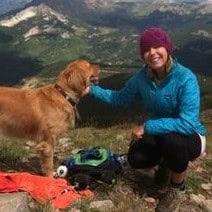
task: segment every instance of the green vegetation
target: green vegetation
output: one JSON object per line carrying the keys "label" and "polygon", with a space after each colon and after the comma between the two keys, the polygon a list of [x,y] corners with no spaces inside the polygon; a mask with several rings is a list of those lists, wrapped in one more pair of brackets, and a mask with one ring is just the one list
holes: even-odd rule
{"label": "green vegetation", "polygon": [[202,110],[209,109],[211,109],[212,107],[212,90],[211,92],[212,84],[212,77],[199,76],[199,81],[201,89],[202,101]]}
{"label": "green vegetation", "polygon": [[[118,70],[120,66],[125,67],[119,70],[121,73],[129,72],[130,67],[139,67],[142,63],[140,59],[138,45],[140,32],[146,27],[156,25],[163,27],[169,32],[176,48],[175,54],[180,62],[191,68],[197,73],[206,76],[211,76],[211,72],[210,68],[212,65],[211,56],[212,43],[211,39],[212,34],[211,15],[205,6],[200,7],[195,4],[169,5],[165,4],[150,4],[146,2],[139,4],[135,4],[131,3],[127,4],[120,3],[113,7],[103,8],[97,6],[96,12],[92,11],[92,17],[90,11],[86,11],[86,5],[76,1],[72,2],[64,2],[64,5],[60,4],[54,6],[56,11],[58,6],[62,12],[68,16],[69,22],[68,24],[63,23],[54,16],[49,16],[47,20],[42,13],[35,17],[21,23],[12,28],[0,27],[0,52],[4,56],[0,59],[2,80],[1,78],[0,83],[4,84],[15,85],[23,78],[38,75],[41,77],[52,77],[58,73],[68,62],[80,58],[85,58],[97,63],[114,66],[108,71]],[[24,37],[30,30],[35,27],[39,30],[38,34],[25,38]],[[70,12],[67,8],[70,6],[75,9],[80,6],[82,14],[80,16],[76,11]],[[22,59],[21,63],[14,62],[16,56],[18,60]],[[210,102],[206,96],[205,101]]]}
{"label": "green vegetation", "polygon": [[188,189],[189,189],[194,193],[198,193],[199,189],[200,191],[200,186],[202,182],[202,180],[199,176],[193,175],[191,175],[187,177],[187,181]]}
{"label": "green vegetation", "polygon": [[17,167],[17,166],[19,162],[24,156],[26,152],[24,148],[23,147],[23,143],[22,143],[16,139],[13,138],[12,140],[3,138],[1,138],[0,149],[0,163],[3,163],[3,165],[9,164],[10,165],[6,168],[10,169],[12,167]]}

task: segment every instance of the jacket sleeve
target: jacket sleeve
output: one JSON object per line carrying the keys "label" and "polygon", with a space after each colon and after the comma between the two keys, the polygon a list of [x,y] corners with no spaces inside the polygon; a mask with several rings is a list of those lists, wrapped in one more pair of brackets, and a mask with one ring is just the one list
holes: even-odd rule
{"label": "jacket sleeve", "polygon": [[200,99],[200,92],[198,82],[195,76],[191,75],[189,76],[180,87],[178,92],[178,109],[179,107],[178,116],[175,118],[166,118],[152,119],[148,120],[144,123],[144,127],[145,131],[146,132],[150,134],[157,135],[167,133],[176,132],[181,133],[187,135],[194,133],[195,129],[195,124],[199,123],[199,119]]}
{"label": "jacket sleeve", "polygon": [[122,107],[126,107],[139,100],[141,100],[141,97],[138,90],[138,73],[133,76],[126,82],[124,87],[122,89],[115,91],[116,90],[104,89],[99,86],[93,85],[90,88],[89,94],[100,100],[113,106]]}

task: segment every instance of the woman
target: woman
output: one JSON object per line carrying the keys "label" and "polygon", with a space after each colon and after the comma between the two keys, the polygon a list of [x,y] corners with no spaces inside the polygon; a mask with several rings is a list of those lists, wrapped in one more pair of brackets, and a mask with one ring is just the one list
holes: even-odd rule
{"label": "woman", "polygon": [[170,181],[170,188],[164,197],[157,206],[156,211],[167,212],[178,211],[180,205],[183,200],[185,189],[185,175],[188,163],[198,157],[205,149],[205,142],[206,130],[199,121],[200,99],[200,92],[198,82],[195,76],[190,70],[179,63],[173,56],[173,45],[167,33],[160,28],[154,27],[146,30],[141,34],[140,41],[140,53],[143,60],[144,60],[145,66],[127,81],[124,87],[120,91],[109,90],[105,90],[98,86],[92,86],[89,90],[89,94],[103,101],[116,106],[127,106],[137,101],[142,101],[145,108],[148,113],[149,117],[143,124],[132,130],[132,136],[133,142],[129,148],[128,157],[129,164],[134,168],[149,168],[155,166],[163,161],[171,172]]}

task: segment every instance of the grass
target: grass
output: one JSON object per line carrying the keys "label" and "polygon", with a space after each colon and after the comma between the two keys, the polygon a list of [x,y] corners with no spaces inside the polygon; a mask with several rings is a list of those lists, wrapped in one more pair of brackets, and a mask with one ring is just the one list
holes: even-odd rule
{"label": "grass", "polygon": [[16,167],[18,163],[23,157],[26,153],[26,151],[23,147],[23,143],[22,143],[16,139],[9,140],[9,138],[3,138],[2,140],[1,138],[0,149],[0,162],[4,163],[2,164],[7,164],[9,160],[10,167]]}
{"label": "grass", "polygon": [[[140,212],[154,211],[155,203],[149,203],[145,201],[145,197],[153,197],[157,199],[158,197],[157,191],[158,187],[153,186],[152,182],[152,177],[146,172],[140,172],[136,170],[131,170],[119,176],[117,184],[111,187],[105,186],[100,187],[95,190],[96,195],[94,200],[111,200],[115,206],[112,212],[133,211]],[[67,159],[70,155],[72,149],[79,148],[85,148],[95,146],[109,147],[113,151],[111,152],[122,153],[128,152],[127,151],[130,139],[130,132],[135,123],[118,124],[113,126],[95,127],[89,122],[90,126],[79,126],[74,130],[68,132],[66,136],[69,138],[69,146],[62,144],[59,142],[55,160],[55,168],[63,159]],[[204,159],[198,159],[190,166],[187,175],[187,181],[188,193],[205,193],[201,188],[201,184],[204,183],[210,182],[212,171],[212,159],[211,161],[212,147],[211,124],[207,124],[209,131],[208,143],[207,144],[208,157]],[[7,144],[0,143],[0,167],[2,161],[20,161],[26,153],[23,143],[13,140]],[[92,200],[83,199],[78,201],[65,210],[64,211],[69,211],[73,208],[81,210],[83,212],[94,212],[99,210],[89,209],[89,205]],[[21,171],[25,168],[25,171],[29,170],[29,172],[39,173],[36,169],[40,169],[35,165],[32,170],[32,166],[23,166],[24,162],[14,166],[14,170]],[[37,205],[35,211],[40,211],[49,212],[54,211],[48,203],[47,205]],[[197,171],[199,167],[203,167],[204,170],[199,172]],[[56,156],[60,153],[60,158]]]}
{"label": "grass", "polygon": [[188,189],[194,193],[198,193],[198,192],[200,188],[201,182],[201,178],[198,176],[192,175],[192,174],[188,176],[187,179],[187,183]]}

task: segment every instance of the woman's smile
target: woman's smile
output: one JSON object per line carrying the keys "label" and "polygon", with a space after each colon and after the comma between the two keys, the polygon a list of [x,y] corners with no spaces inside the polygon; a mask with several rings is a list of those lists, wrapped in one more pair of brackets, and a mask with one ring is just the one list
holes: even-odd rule
{"label": "woman's smile", "polygon": [[168,59],[168,55],[167,50],[163,47],[159,47],[157,48],[151,48],[147,51],[144,54],[144,60],[145,62],[149,67],[150,68],[156,71],[163,70],[165,68],[165,64],[166,64]]}

